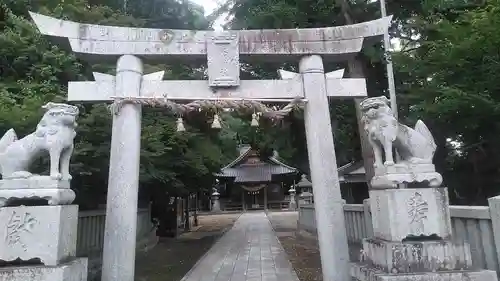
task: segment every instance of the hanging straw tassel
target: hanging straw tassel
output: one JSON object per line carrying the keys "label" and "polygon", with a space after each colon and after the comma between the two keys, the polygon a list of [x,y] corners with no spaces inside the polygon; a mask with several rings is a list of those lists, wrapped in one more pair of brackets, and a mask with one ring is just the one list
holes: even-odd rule
{"label": "hanging straw tassel", "polygon": [[211,128],[216,129],[221,129],[221,125],[220,120],[218,114],[215,114],[214,117],[213,124],[212,122]]}
{"label": "hanging straw tassel", "polygon": [[183,123],[183,119],[182,118],[178,118],[176,122],[177,124],[177,132],[182,132],[186,131],[185,127]]}
{"label": "hanging straw tassel", "polygon": [[253,113],[252,116],[251,127],[258,127],[259,125],[259,119],[257,114],[255,113]]}

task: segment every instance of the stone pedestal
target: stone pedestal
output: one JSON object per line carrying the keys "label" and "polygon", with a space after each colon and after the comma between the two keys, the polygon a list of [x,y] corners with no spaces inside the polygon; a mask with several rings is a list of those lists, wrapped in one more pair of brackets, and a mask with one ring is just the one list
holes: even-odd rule
{"label": "stone pedestal", "polygon": [[457,271],[426,272],[418,273],[394,274],[389,274],[383,271],[367,265],[359,264],[351,264],[351,275],[353,280],[374,281],[490,281],[497,280],[497,276],[495,271],[484,270],[476,271],[465,270]]}
{"label": "stone pedestal", "polygon": [[11,262],[16,260],[27,261],[34,259],[38,259],[43,264],[49,266],[55,266],[76,256],[77,225],[78,221],[78,206],[74,205],[68,205],[64,206],[36,206],[24,207],[26,206],[0,208],[0,221],[7,223],[6,228],[0,228],[0,237],[5,237],[5,241],[0,244],[0,261],[7,262]]}
{"label": "stone pedestal", "polygon": [[448,193],[446,188],[406,188],[400,189],[370,190],[370,194],[373,228],[375,237],[389,241],[401,241],[418,236],[435,236],[435,238],[450,239],[452,232],[449,208]]}
{"label": "stone pedestal", "polygon": [[70,189],[70,184],[69,180],[59,180],[53,179],[49,176],[33,176],[29,178],[12,179],[0,180],[0,208],[5,206],[18,205],[17,202],[22,201],[30,201],[37,200],[46,201],[48,205],[62,205],[71,204],[75,199],[75,195],[74,191]]}
{"label": "stone pedestal", "polygon": [[71,261],[55,266],[20,266],[0,268],[0,281],[87,281],[87,274],[88,262],[87,258],[76,258]]}
{"label": "stone pedestal", "polygon": [[0,242],[0,281],[35,281],[39,280],[50,281],[87,281],[87,258],[76,258],[77,227],[78,219],[78,205],[66,205],[64,206],[28,206],[6,207],[0,208],[0,221],[5,223],[5,227],[0,228],[0,237],[4,237]]}
{"label": "stone pedestal", "polygon": [[409,188],[407,189],[370,190],[370,203],[374,233],[374,238],[363,239],[363,249],[360,258],[360,262],[351,264],[351,275],[353,280],[362,281],[461,281],[492,281],[497,280],[496,272],[472,268],[472,261],[469,244],[465,243],[458,244],[451,241],[452,235],[447,188]]}
{"label": "stone pedestal", "polygon": [[374,169],[374,176],[371,180],[371,184],[373,188],[378,189],[396,188],[401,184],[423,184],[432,187],[439,187],[443,180],[441,175],[435,171],[435,166],[432,164],[415,164],[407,162],[401,162],[389,166],[383,165]]}
{"label": "stone pedestal", "polygon": [[[74,193],[69,187],[69,181],[61,181],[42,176],[36,176],[26,179],[10,179],[0,181],[0,220],[4,225],[0,230],[0,281],[87,281],[87,258],[76,258],[77,229],[78,219],[78,205],[58,205],[65,203],[71,203],[75,198]],[[43,204],[44,199],[49,205],[40,206],[15,206],[21,204]]]}
{"label": "stone pedestal", "polygon": [[450,241],[398,242],[392,242],[374,238],[369,238],[363,240],[363,250],[362,261],[385,272],[396,273],[403,273],[426,272],[445,271],[469,269],[472,267],[472,260],[469,245],[465,243],[457,244]]}

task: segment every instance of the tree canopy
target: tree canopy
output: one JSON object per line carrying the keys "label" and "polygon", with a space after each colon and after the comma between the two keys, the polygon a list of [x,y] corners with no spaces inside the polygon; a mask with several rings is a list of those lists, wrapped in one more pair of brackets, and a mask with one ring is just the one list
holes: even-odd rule
{"label": "tree canopy", "polygon": [[[499,137],[497,89],[500,85],[497,76],[499,64],[498,35],[495,31],[499,26],[500,1],[412,1],[388,0],[387,5],[388,14],[393,15],[393,24],[390,30],[391,39],[399,46],[392,53],[395,70],[399,115],[402,123],[414,125],[417,119],[423,120],[432,131],[438,145],[435,161],[438,169],[444,176],[445,184],[451,188],[452,203],[473,204],[484,204],[486,198],[498,194],[497,184],[499,177],[499,150],[495,141]],[[293,28],[322,27],[356,23],[380,18],[380,2],[333,0],[327,1],[281,0],[270,1],[252,0],[243,1],[231,0],[223,4],[217,14],[229,14],[227,28]],[[353,77],[366,77],[369,96],[389,95],[382,46],[378,45],[365,51],[346,65],[326,65],[331,68],[347,67],[349,75]],[[353,104],[331,101],[332,123],[335,129],[336,145],[339,165],[354,158],[361,159]],[[302,153],[306,148],[302,138],[295,144]]]}
{"label": "tree canopy", "polygon": [[[500,100],[498,96],[500,61],[498,49],[500,36],[496,31],[500,24],[500,1],[442,6],[443,2],[435,0],[414,1],[388,0],[388,13],[394,15],[391,36],[400,46],[393,53],[400,120],[405,124],[414,125],[417,119],[423,120],[431,130],[439,147],[434,161],[451,191],[453,203],[484,203],[486,198],[498,194],[500,151],[496,142],[500,133],[498,122]],[[91,71],[114,73],[114,64],[90,65],[42,37],[29,18],[28,10],[79,22],[124,26],[187,29],[210,29],[217,15],[227,15],[226,28],[240,29],[325,27],[367,21],[380,17],[379,2],[359,0],[352,1],[340,0],[315,1],[307,0],[227,0],[214,14],[206,16],[202,7],[185,0],[118,1],[114,0],[0,0],[0,132],[14,128],[20,137],[32,132],[41,117],[41,105],[49,101],[65,101],[68,81],[92,80]],[[213,173],[236,156],[236,144],[251,143],[267,156],[274,148],[290,164],[308,173],[307,152],[302,114],[299,110],[289,116],[277,127],[265,122],[256,130],[249,126],[250,116],[223,116],[224,125],[220,133],[210,129],[205,114],[194,114],[187,119],[188,131],[182,134],[176,133],[175,116],[163,110],[145,108],[143,118],[140,184],[143,192],[150,195],[159,193],[184,194],[210,188],[213,183]],[[103,203],[107,184],[110,144],[111,115],[105,104],[79,104],[81,112],[75,151],[72,161],[73,186],[83,207],[93,208],[89,202]],[[355,110],[352,101],[331,100],[331,114],[339,165],[361,158],[359,138]],[[347,67],[349,75],[366,77],[370,97],[388,93],[382,44],[364,50],[350,62],[325,64],[326,71]],[[170,64],[145,66],[146,73],[166,69],[165,79],[203,79],[205,65]],[[274,79],[278,68],[296,70],[297,64],[260,63],[242,66],[242,77],[246,79]],[[39,163],[39,169],[45,169],[47,163]]]}
{"label": "tree canopy", "polygon": [[[188,2],[168,1],[150,1],[147,6],[140,1],[129,1],[125,11],[117,3],[102,1],[71,0],[59,1],[13,1],[1,0],[2,16],[0,20],[0,61],[2,78],[0,82],[2,92],[0,96],[0,128],[3,132],[13,127],[19,136],[23,136],[33,131],[42,114],[41,106],[49,101],[64,101],[67,94],[67,81],[90,80],[92,71],[97,71],[113,73],[114,65],[101,64],[91,66],[43,38],[29,18],[29,10],[60,18],[81,22],[123,26],[164,26],[187,29],[207,29],[209,25],[201,8]],[[236,155],[236,143],[234,139],[223,138],[214,132],[206,134],[207,120],[189,120],[188,131],[182,134],[176,133],[175,116],[165,111],[145,109],[143,116],[140,181],[141,189],[149,193],[164,192],[181,195],[203,189],[209,189],[213,182],[212,174]],[[78,192],[78,201],[86,207],[91,208],[98,203],[104,203],[108,176],[111,130],[111,115],[105,104],[81,104],[78,130],[72,162],[73,186]],[[166,70],[167,79],[200,77],[200,71],[194,71],[184,65],[146,65],[144,71]],[[39,163],[39,168],[46,169],[46,163]]]}

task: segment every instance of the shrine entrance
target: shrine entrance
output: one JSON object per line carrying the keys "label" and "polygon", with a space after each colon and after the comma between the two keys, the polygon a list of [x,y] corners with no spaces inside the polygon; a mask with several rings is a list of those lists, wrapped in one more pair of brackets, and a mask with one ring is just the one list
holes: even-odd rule
{"label": "shrine entrance", "polygon": [[267,209],[266,206],[265,190],[264,189],[261,193],[261,189],[256,191],[244,191],[243,193],[245,197],[243,203],[244,201],[245,205],[244,208],[247,210],[258,210]]}
{"label": "shrine entrance", "polygon": [[256,184],[254,185],[241,185],[242,200],[243,206],[243,210],[267,210],[268,206],[267,201],[267,193],[268,191],[267,184]]}
{"label": "shrine entrance", "polygon": [[[103,260],[102,281],[134,281],[136,239],[142,106],[158,105],[182,112],[206,102],[251,105],[262,113],[262,117],[275,119],[287,114],[298,103],[304,104],[304,118],[309,162],[314,193],[315,215],[324,281],[351,280],[346,232],[338,229],[345,229],[343,202],[341,198],[329,108],[329,97],[354,99],[367,97],[365,78],[343,78],[343,70],[324,72],[323,60],[344,60],[359,53],[363,46],[377,43],[390,26],[392,16],[353,25],[322,28],[271,30],[248,30],[204,31],[134,28],[85,24],[62,20],[30,12],[31,17],[42,34],[56,39],[83,59],[100,63],[106,60],[116,61],[116,75],[94,73],[95,81],[68,82],[68,101],[87,102],[107,102],[113,104],[113,118]],[[153,60],[158,63],[169,61],[173,58],[203,60],[207,62],[208,80],[163,81],[163,72],[143,74],[143,60]],[[240,80],[240,58],[249,62],[253,60],[299,61],[299,73],[282,71],[282,80]],[[268,102],[290,103],[278,115],[262,104]],[[191,106],[181,105],[187,101],[192,101]]]}

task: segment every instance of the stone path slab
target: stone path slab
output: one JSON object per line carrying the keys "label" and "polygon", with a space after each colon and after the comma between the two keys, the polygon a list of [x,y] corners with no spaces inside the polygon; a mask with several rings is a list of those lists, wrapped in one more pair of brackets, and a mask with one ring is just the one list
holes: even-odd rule
{"label": "stone path slab", "polygon": [[299,281],[299,280],[289,261],[283,248],[280,244],[265,213],[263,212],[250,212],[242,214],[234,225],[206,254],[181,281]]}

